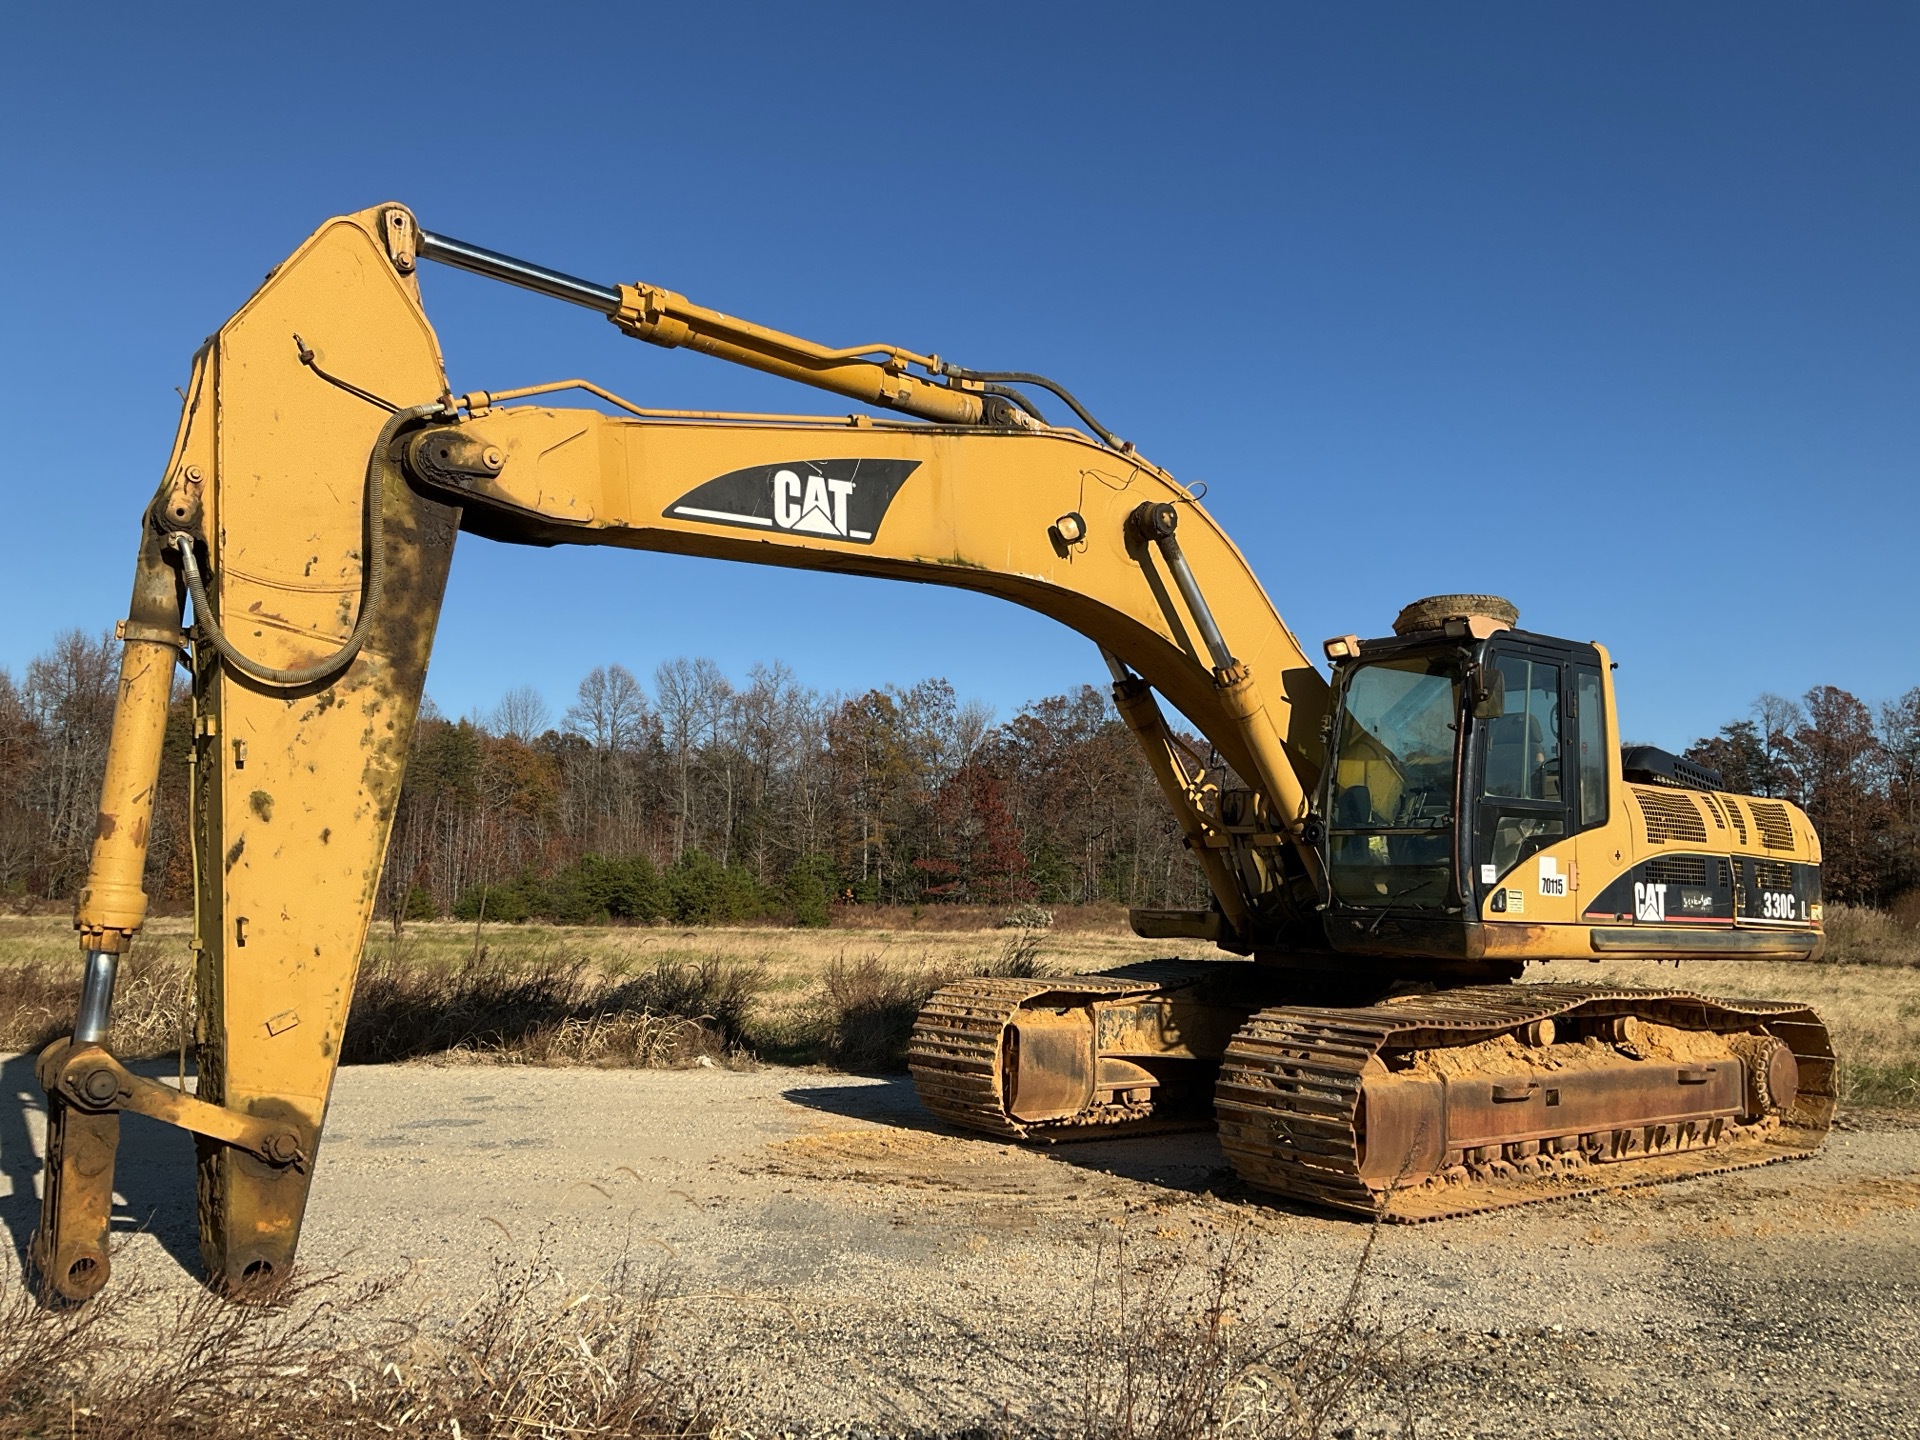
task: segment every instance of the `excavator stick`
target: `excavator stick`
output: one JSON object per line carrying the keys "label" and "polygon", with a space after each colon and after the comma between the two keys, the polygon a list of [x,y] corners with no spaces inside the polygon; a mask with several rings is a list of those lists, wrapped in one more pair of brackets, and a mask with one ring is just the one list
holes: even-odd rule
{"label": "excavator stick", "polygon": [[[384,208],[329,222],[280,267],[202,351],[168,469],[146,521],[93,864],[75,916],[89,960],[87,997],[75,1036],[50,1048],[40,1068],[51,1099],[47,1178],[36,1256],[43,1284],[66,1299],[83,1300],[107,1280],[113,1158],[121,1110],[132,1109],[195,1131],[198,1145],[202,1257],[210,1283],[236,1294],[284,1278],[291,1267],[348,1008],[420,698],[459,511],[413,492],[377,443],[392,436],[396,411],[436,402],[446,388],[437,344],[420,308],[414,281],[392,265],[381,229]],[[112,963],[137,932],[147,904],[140,883],[172,669],[179,652],[183,581],[195,584],[191,822],[197,852],[195,910],[197,1100],[127,1074],[108,1051]]]}

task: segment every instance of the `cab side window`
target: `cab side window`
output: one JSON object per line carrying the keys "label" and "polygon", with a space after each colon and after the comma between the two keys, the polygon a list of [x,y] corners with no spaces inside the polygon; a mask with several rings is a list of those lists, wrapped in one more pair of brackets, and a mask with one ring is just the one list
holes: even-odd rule
{"label": "cab side window", "polygon": [[1578,746],[1578,778],[1581,827],[1588,828],[1603,824],[1607,818],[1608,748],[1606,738],[1602,678],[1598,671],[1583,666],[1575,668]]}
{"label": "cab side window", "polygon": [[1560,666],[1520,655],[1501,655],[1494,660],[1506,690],[1503,713],[1486,724],[1485,793],[1490,797],[1554,801],[1562,800],[1561,763]]}

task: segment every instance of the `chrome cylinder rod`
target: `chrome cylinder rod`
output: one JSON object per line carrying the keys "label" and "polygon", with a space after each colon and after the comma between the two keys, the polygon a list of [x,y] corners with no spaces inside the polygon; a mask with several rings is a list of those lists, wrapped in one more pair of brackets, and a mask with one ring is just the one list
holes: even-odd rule
{"label": "chrome cylinder rod", "polygon": [[75,1044],[104,1044],[108,1036],[113,995],[119,959],[119,954],[102,951],[87,951],[78,1015],[72,1037]]}
{"label": "chrome cylinder rod", "polygon": [[525,288],[610,315],[620,311],[620,291],[423,229],[419,231],[416,252],[420,257]]}

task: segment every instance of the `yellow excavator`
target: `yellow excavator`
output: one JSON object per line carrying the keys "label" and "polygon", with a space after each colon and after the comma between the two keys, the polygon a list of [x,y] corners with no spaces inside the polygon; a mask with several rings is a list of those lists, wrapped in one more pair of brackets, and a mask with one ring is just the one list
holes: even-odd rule
{"label": "yellow excavator", "polygon": [[[199,350],[159,492],[144,514],[96,840],[76,914],[85,967],[76,1027],[41,1056],[50,1127],[35,1264],[51,1291],[78,1301],[105,1283],[119,1116],[132,1110],[197,1136],[202,1252],[211,1284],[241,1294],[290,1272],[457,534],[535,545],[610,545],[966,587],[1054,616],[1101,647],[1115,696],[1213,892],[1206,911],[1135,911],[1143,936],[1213,942],[1222,958],[1157,961],[1094,977],[971,980],[939,991],[915,1026],[910,1069],[929,1109],[971,1130],[1041,1142],[1216,1120],[1227,1154],[1250,1186],[1334,1210],[1411,1220],[1764,1162],[1817,1149],[1832,1117],[1835,1067],[1824,1027],[1808,1007],[1611,986],[1513,984],[1530,961],[1816,958],[1822,947],[1818,841],[1804,813],[1778,800],[1724,794],[1716,775],[1658,750],[1621,754],[1607,652],[1520,629],[1513,607],[1491,596],[1442,596],[1407,607],[1388,638],[1328,640],[1329,683],[1290,633],[1235,546],[1189,492],[1044,376],[974,370],[890,345],[824,346],[711,310],[654,285],[591,283],[423,230],[406,207],[385,204],[321,226]],[[418,293],[420,262],[446,263],[600,312],[622,331],[826,389],[882,414],[730,414],[649,409],[581,380],[453,395]],[[174,666],[191,672],[197,1094],[133,1074],[107,1048],[116,970],[147,914],[142,877]],[[1225,760],[1210,771],[1169,726],[1162,696]],[[547,398],[572,390],[603,408],[556,408]],[[1044,418],[1058,404],[1085,429]]]}

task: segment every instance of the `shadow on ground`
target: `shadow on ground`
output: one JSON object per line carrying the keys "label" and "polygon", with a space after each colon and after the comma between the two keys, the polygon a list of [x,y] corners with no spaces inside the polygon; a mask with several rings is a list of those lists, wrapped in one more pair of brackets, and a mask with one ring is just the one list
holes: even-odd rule
{"label": "shadow on ground", "polygon": [[[116,1236],[143,1231],[152,1234],[171,1257],[190,1273],[199,1274],[195,1149],[190,1134],[140,1115],[123,1115],[115,1175],[116,1198],[111,1225]],[[38,1225],[46,1102],[34,1069],[36,1055],[22,1053],[0,1061],[0,1220],[15,1253],[20,1274],[25,1273],[32,1237]],[[134,1072],[153,1078],[172,1079],[176,1068],[166,1060],[130,1063]]]}
{"label": "shadow on ground", "polygon": [[[1057,1163],[1127,1181],[1198,1196],[1255,1201],[1278,1213],[1318,1216],[1324,1212],[1251,1189],[1241,1181],[1226,1158],[1211,1126],[1194,1126],[1113,1139],[1092,1138],[1022,1147]],[[781,1093],[790,1103],[825,1114],[884,1125],[923,1134],[944,1136],[997,1148],[1010,1142],[964,1130],[939,1119],[922,1106],[907,1076],[870,1076],[852,1084],[792,1087]]]}

